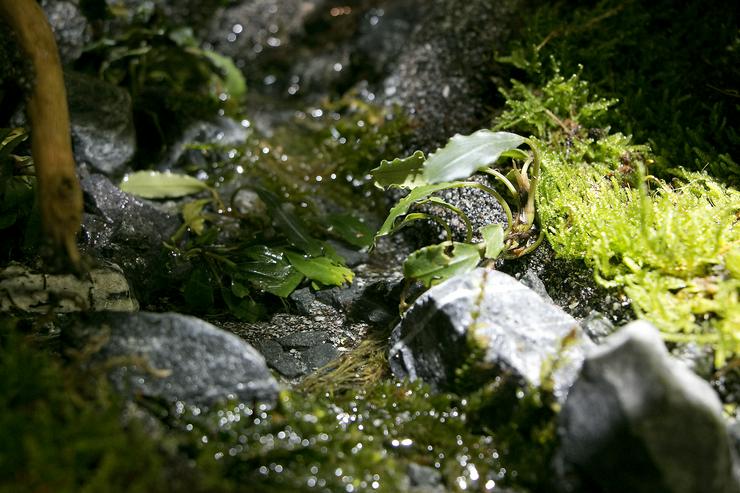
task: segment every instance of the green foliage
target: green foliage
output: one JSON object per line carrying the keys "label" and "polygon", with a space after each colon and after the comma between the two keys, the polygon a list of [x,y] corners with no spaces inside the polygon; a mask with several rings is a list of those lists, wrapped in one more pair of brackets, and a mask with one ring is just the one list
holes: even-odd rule
{"label": "green foliage", "polygon": [[36,181],[33,170],[33,163],[30,156],[14,154],[19,145],[25,142],[28,136],[26,132],[21,129],[12,129],[0,128],[0,234],[4,239],[0,248],[0,259],[4,260],[12,256],[18,248],[22,247],[28,228],[33,226],[32,215],[34,211],[35,191]]}
{"label": "green foliage", "polygon": [[[105,380],[93,379],[97,387],[93,390],[83,384],[86,380],[82,375],[68,368],[63,368],[56,359],[28,342],[12,320],[4,318],[0,320],[0,430],[4,431],[0,445],[0,492],[49,491],[64,493],[105,491],[114,492],[183,491],[183,483],[192,474],[186,474],[181,481],[164,467],[173,459],[160,445],[150,438],[138,422],[132,421],[122,427],[121,418],[122,406],[107,393]],[[196,481],[190,481],[188,491],[202,491]]]}
{"label": "green foliage", "polygon": [[[740,232],[736,227],[740,203],[740,193],[722,185],[706,174],[673,169],[674,180],[667,182],[645,173],[655,160],[646,146],[631,145],[629,137],[585,129],[581,125],[568,128],[550,124],[542,128],[544,112],[553,113],[553,121],[562,121],[555,111],[569,111],[568,117],[577,122],[600,121],[594,105],[588,105],[588,86],[576,76],[566,80],[557,74],[547,86],[562,85],[560,89],[550,88],[540,96],[521,85],[509,95],[519,99],[508,102],[501,127],[526,128],[542,131],[542,175],[537,198],[538,211],[548,239],[558,255],[567,258],[582,258],[593,268],[597,280],[604,286],[621,288],[631,297],[636,313],[659,327],[668,341],[710,343],[715,352],[716,365],[721,366],[730,358],[740,354],[740,306],[737,302],[740,280],[731,265],[740,248]],[[572,96],[570,103],[564,95],[560,100],[549,97],[555,93]],[[578,104],[584,104],[586,115],[581,114]],[[604,104],[599,111],[605,112],[608,106]]]}
{"label": "green foliage", "polygon": [[[186,175],[170,173],[164,173],[152,171],[139,171],[125,176],[119,186],[122,191],[144,198],[176,198],[198,193],[209,189],[208,185],[197,179]],[[184,211],[187,220],[192,220],[194,216],[193,210]],[[198,201],[202,208],[203,203]]]}
{"label": "green foliage", "polygon": [[[459,274],[470,272],[483,259],[494,260],[502,254],[521,256],[539,243],[530,244],[535,222],[534,198],[539,172],[539,159],[536,149],[532,148],[532,156],[516,148],[528,140],[510,132],[495,132],[483,129],[467,136],[459,135],[452,137],[445,147],[425,158],[419,150],[408,158],[384,161],[372,171],[377,187],[406,189],[410,192],[394,205],[376,234],[376,238],[396,232],[416,220],[433,220],[441,224],[447,232],[448,241],[423,248],[411,254],[404,263],[404,274],[407,279],[420,281],[427,287]],[[500,225],[489,225],[481,230],[484,242],[472,244],[473,233],[471,223],[464,211],[433,195],[439,191],[464,187],[480,189],[493,197],[499,202],[507,217],[507,229]],[[413,212],[412,208],[431,203],[456,213],[467,227],[466,243],[452,242],[450,228],[440,217],[420,212]],[[474,181],[460,181],[479,171],[490,174],[505,186],[516,206],[526,203],[516,215],[512,214],[510,205],[497,190]],[[520,171],[513,162],[510,173],[517,183],[517,187],[499,171],[491,167],[501,156],[526,160]],[[527,177],[527,169],[533,163],[531,179]]]}
{"label": "green foliage", "polygon": [[139,145],[151,151],[157,151],[191,120],[211,118],[220,109],[231,111],[237,109],[246,92],[246,84],[243,75],[230,59],[207,49],[202,48],[189,27],[172,27],[153,24],[154,19],[146,22],[134,23],[123,33],[114,37],[103,37],[86,47],[85,54],[78,63],[79,67],[91,71],[96,71],[105,80],[128,89],[132,97]]}
{"label": "green foliage", "polygon": [[[527,21],[520,38],[500,60],[509,62],[518,68],[514,77],[525,79],[535,87],[544,87],[550,75],[545,63],[552,58],[558,60],[564,73],[581,73],[596,91],[609,99],[618,98],[621,102],[615,110],[603,116],[610,125],[634,136],[637,142],[650,142],[657,156],[654,172],[662,177],[669,167],[681,165],[694,170],[706,170],[719,179],[737,185],[740,181],[740,166],[736,163],[740,152],[740,135],[735,123],[738,119],[737,81],[740,77],[740,40],[737,29],[740,11],[721,0],[690,0],[680,3],[663,0],[648,3],[631,0],[561,1],[533,4],[525,14]],[[568,112],[552,110],[561,118],[568,118]]]}

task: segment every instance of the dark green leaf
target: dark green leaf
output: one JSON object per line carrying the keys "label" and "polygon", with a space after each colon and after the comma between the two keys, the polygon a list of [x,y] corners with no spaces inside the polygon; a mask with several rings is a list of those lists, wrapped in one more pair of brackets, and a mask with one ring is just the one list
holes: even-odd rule
{"label": "dark green leaf", "polygon": [[467,178],[479,170],[495,162],[502,153],[516,148],[524,142],[524,137],[508,132],[495,132],[483,129],[466,136],[458,134],[451,138],[445,146],[429,156],[424,165],[423,176],[428,183],[448,182]]}
{"label": "dark green leaf", "polygon": [[207,184],[197,179],[187,175],[149,171],[140,171],[127,175],[122,181],[119,186],[122,191],[144,198],[172,198],[181,197],[197,193],[209,189]]}
{"label": "dark green leaf", "polygon": [[405,158],[397,158],[392,161],[382,160],[380,166],[370,171],[375,180],[375,184],[381,188],[395,187],[412,189],[422,185],[429,184],[424,179],[422,175],[425,156],[422,151],[417,151],[412,155]]}
{"label": "dark green leaf", "polygon": [[286,260],[281,252],[260,245],[249,249],[246,254],[255,261],[240,263],[233,276],[248,281],[257,288],[284,298],[290,295],[302,281],[304,276]]}
{"label": "dark green leaf", "polygon": [[366,224],[351,214],[336,214],[326,217],[330,227],[329,231],[333,233],[343,240],[352,245],[359,247],[366,247],[371,245],[373,241],[373,232]]}
{"label": "dark green leaf", "polygon": [[183,296],[188,307],[194,311],[199,312],[204,312],[213,306],[214,302],[214,295],[210,277],[207,268],[203,265],[196,265],[183,289]]}
{"label": "dark green leaf", "polygon": [[496,259],[504,249],[504,227],[500,224],[490,224],[481,228],[480,231],[483,237],[485,245],[485,250],[484,257],[488,259]]}
{"label": "dark green leaf", "polygon": [[265,309],[251,298],[238,298],[230,290],[222,286],[221,291],[222,297],[227,306],[232,314],[238,318],[249,322],[253,322],[257,320],[265,314]]}
{"label": "dark green leaf", "polygon": [[446,242],[441,244],[425,247],[414,252],[404,262],[403,270],[406,278],[420,281],[427,287],[431,286],[458,274],[463,274],[474,270],[481,259],[478,247],[472,244],[455,242],[451,243]]}
{"label": "dark green leaf", "polygon": [[286,251],[285,254],[293,266],[304,275],[313,281],[326,285],[341,285],[347,282],[351,282],[354,276],[353,272],[345,266],[339,264],[327,257],[321,257],[311,258],[294,252]]}
{"label": "dark green leaf", "polygon": [[292,245],[314,257],[318,257],[322,255],[323,251],[321,243],[310,235],[302,221],[296,215],[287,212],[285,206],[276,195],[268,190],[261,187],[254,187],[254,189],[268,208],[274,221],[278,227]]}

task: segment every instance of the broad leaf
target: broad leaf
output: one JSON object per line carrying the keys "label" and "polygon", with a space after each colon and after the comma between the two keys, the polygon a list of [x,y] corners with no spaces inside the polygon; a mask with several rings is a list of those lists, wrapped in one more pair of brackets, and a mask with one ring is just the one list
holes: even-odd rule
{"label": "broad leaf", "polygon": [[391,209],[387,218],[379,230],[376,234],[376,238],[389,234],[393,231],[395,222],[398,217],[407,213],[410,207],[419,201],[438,191],[450,188],[458,188],[470,185],[472,184],[468,182],[458,182],[454,183],[439,183],[421,186],[413,189],[407,196],[403,198]]}
{"label": "broad leaf", "polygon": [[330,227],[329,231],[348,243],[357,247],[366,247],[372,244],[373,240],[373,232],[367,225],[351,214],[334,214],[326,217]]}
{"label": "broad leaf", "polygon": [[210,50],[202,50],[201,53],[206,57],[222,72],[224,85],[226,90],[230,96],[236,100],[242,99],[246,93],[247,89],[246,81],[242,72],[235,64],[232,59]]}
{"label": "broad leaf", "polygon": [[285,254],[292,265],[301,273],[313,281],[326,285],[341,285],[347,282],[351,282],[354,276],[353,272],[345,266],[339,265],[327,257],[322,257],[310,258],[294,252],[286,251]]}
{"label": "broad leaf", "polygon": [[165,173],[153,171],[139,171],[125,176],[119,186],[122,191],[144,198],[152,199],[181,197],[197,193],[209,189],[207,184],[191,176],[166,172]]}
{"label": "broad leaf", "polygon": [[272,218],[278,227],[292,245],[304,251],[313,257],[318,257],[322,255],[323,251],[321,243],[310,235],[302,221],[294,214],[292,214],[285,210],[285,205],[273,192],[261,187],[254,187],[254,189],[270,211]]}
{"label": "broad leaf", "polygon": [[183,288],[183,296],[186,303],[189,308],[197,312],[203,312],[211,308],[214,303],[214,296],[211,279],[207,268],[203,265],[196,265],[189,278]]}
{"label": "broad leaf", "polygon": [[391,187],[395,187],[412,189],[422,185],[428,184],[422,176],[425,157],[423,151],[417,151],[412,155],[405,158],[397,158],[392,161],[382,160],[380,166],[370,171],[375,181],[376,186],[385,189]]}
{"label": "broad leaf", "polygon": [[497,223],[486,225],[479,229],[483,237],[485,248],[484,257],[488,259],[497,259],[505,247],[504,241],[505,237],[503,225]]}
{"label": "broad leaf", "polygon": [[494,163],[502,153],[516,148],[523,143],[525,139],[518,135],[507,132],[495,132],[483,129],[466,136],[458,134],[451,138],[445,146],[429,156],[423,167],[423,177],[426,182],[433,183],[448,182],[467,178],[479,170]]}
{"label": "broad leaf", "polygon": [[246,253],[254,261],[240,263],[233,275],[239,279],[248,281],[257,288],[284,298],[290,295],[305,277],[285,259],[282,253],[264,246],[257,246],[249,249]]}
{"label": "broad leaf", "polygon": [[[436,284],[457,274],[467,273],[475,269],[481,259],[478,247],[472,244],[455,242],[451,243],[446,242],[436,245],[428,246],[413,252],[406,260],[403,265],[404,275],[407,279],[414,279],[420,281],[427,287]],[[450,254],[446,251],[451,248]]]}

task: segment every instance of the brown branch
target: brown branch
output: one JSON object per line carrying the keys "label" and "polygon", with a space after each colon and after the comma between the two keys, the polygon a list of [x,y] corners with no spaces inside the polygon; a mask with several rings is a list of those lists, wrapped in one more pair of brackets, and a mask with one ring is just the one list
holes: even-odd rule
{"label": "brown branch", "polygon": [[36,76],[27,106],[27,112],[31,128],[31,149],[35,164],[38,187],[38,197],[44,233],[58,252],[64,253],[75,268],[80,268],[80,255],[77,248],[76,235],[80,228],[83,204],[72,151],[68,108],[60,58],[53,33],[42,10],[35,0],[0,0],[0,15],[14,32],[22,49],[31,62]]}

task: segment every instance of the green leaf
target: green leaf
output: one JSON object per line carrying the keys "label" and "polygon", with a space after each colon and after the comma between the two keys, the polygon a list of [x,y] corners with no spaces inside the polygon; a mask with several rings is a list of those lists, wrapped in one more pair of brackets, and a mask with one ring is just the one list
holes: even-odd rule
{"label": "green leaf", "polygon": [[187,175],[165,172],[165,173],[153,171],[139,171],[125,176],[119,186],[122,191],[144,198],[152,199],[165,198],[174,198],[181,197],[197,193],[209,189],[207,184],[197,179]]}
{"label": "green leaf", "polygon": [[246,94],[247,88],[246,82],[243,74],[235,64],[233,60],[230,58],[209,50],[202,50],[201,53],[210,60],[213,65],[223,74],[223,80],[226,91],[234,100],[240,100]]}
{"label": "green leaf", "polygon": [[413,189],[408,195],[400,200],[390,211],[388,216],[381,227],[376,234],[375,238],[389,234],[393,231],[395,222],[398,217],[407,213],[410,207],[419,201],[438,191],[450,188],[460,188],[471,184],[467,182],[457,182],[455,183],[439,183],[421,186]]}
{"label": "green leaf", "polygon": [[366,224],[351,214],[334,214],[327,217],[327,221],[330,227],[329,231],[348,243],[357,247],[366,247],[372,244],[373,240],[373,232]]}
{"label": "green leaf", "polygon": [[304,276],[286,260],[281,252],[260,245],[245,251],[246,255],[255,260],[251,262],[240,263],[233,275],[240,280],[246,280],[259,289],[284,298],[291,294],[303,280]]}
{"label": "green leaf", "polygon": [[297,248],[304,251],[313,257],[319,257],[324,253],[320,242],[312,237],[303,223],[295,214],[288,213],[285,209],[285,204],[281,202],[277,195],[264,188],[255,186],[254,189],[268,208],[274,221],[278,227],[292,245]]}
{"label": "green leaf", "polygon": [[248,297],[240,298],[233,294],[231,290],[223,286],[221,288],[221,294],[224,301],[232,314],[238,318],[249,322],[253,322],[257,320],[265,314],[265,310],[263,306],[257,303],[252,299]]}
{"label": "green leaf", "polygon": [[507,132],[495,132],[483,129],[466,136],[458,134],[451,138],[445,147],[430,155],[424,165],[423,178],[429,183],[449,182],[466,178],[483,168],[490,165],[496,161],[502,153],[516,148],[523,143],[525,139],[518,135]]}
{"label": "green leaf", "polygon": [[[447,242],[425,247],[414,252],[407,258],[403,265],[404,275],[407,279],[414,279],[420,281],[427,287],[431,286],[458,274],[463,274],[474,270],[481,259],[478,247],[472,244],[455,242]],[[447,252],[451,248],[450,254]]]}
{"label": "green leaf", "polygon": [[421,151],[416,151],[414,154],[405,158],[397,158],[392,161],[382,160],[380,166],[370,171],[375,181],[376,186],[385,189],[392,187],[412,189],[429,183],[423,179],[423,167],[425,160],[425,154]]}
{"label": "green leaf", "polygon": [[205,226],[205,218],[202,214],[202,211],[205,206],[211,202],[211,199],[199,199],[185,204],[182,209],[182,215],[185,223],[195,234],[200,235],[202,234]]}
{"label": "green leaf", "polygon": [[347,282],[351,282],[354,276],[353,272],[345,266],[338,264],[327,257],[320,257],[310,258],[294,252],[286,251],[285,254],[292,265],[301,273],[313,281],[326,285],[341,285]]}
{"label": "green leaf", "polygon": [[212,307],[214,303],[214,295],[209,274],[207,268],[202,265],[197,265],[191,274],[183,289],[183,296],[188,307],[194,311],[199,312],[205,311]]}
{"label": "green leaf", "polygon": [[480,230],[484,240],[485,248],[484,257],[488,259],[496,259],[500,255],[504,248],[504,243],[505,235],[503,225],[496,223],[483,226]]}

